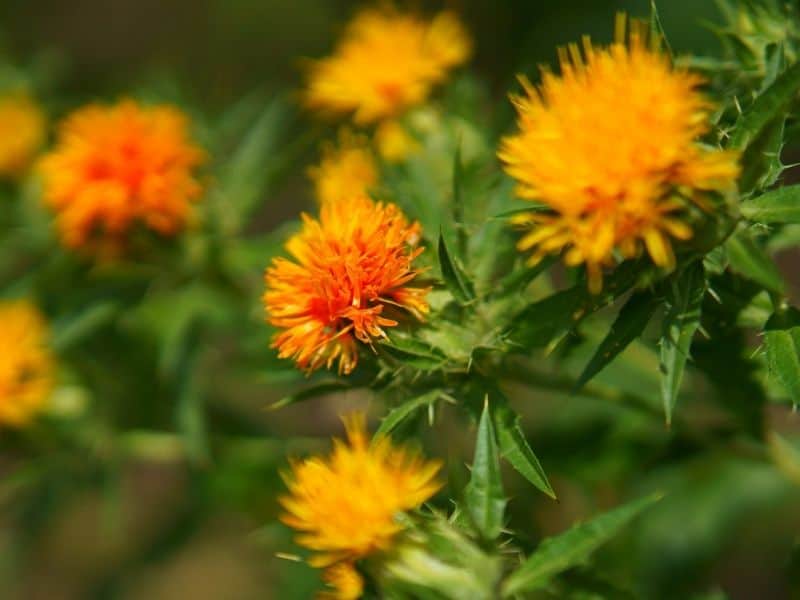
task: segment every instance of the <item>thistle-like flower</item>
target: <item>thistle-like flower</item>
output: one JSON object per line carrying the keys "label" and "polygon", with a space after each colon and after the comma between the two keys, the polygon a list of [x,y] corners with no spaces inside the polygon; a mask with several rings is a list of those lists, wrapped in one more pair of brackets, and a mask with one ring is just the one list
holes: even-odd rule
{"label": "thistle-like flower", "polygon": [[0,424],[17,427],[27,424],[45,405],[53,388],[54,378],[54,362],[48,347],[48,328],[43,317],[33,305],[26,301],[17,300],[0,302]]}
{"label": "thistle-like flower", "polygon": [[315,186],[316,199],[321,203],[341,201],[356,196],[365,196],[378,182],[379,176],[376,162],[366,138],[345,131],[340,134],[338,145],[329,144],[323,147],[320,164],[309,169],[308,173]]}
{"label": "thistle-like flower", "polygon": [[263,297],[270,323],[280,329],[273,343],[281,358],[293,357],[301,368],[312,371],[323,366],[330,368],[338,360],[340,373],[349,374],[355,368],[358,358],[358,342],[371,345],[375,339],[386,338],[385,328],[396,326],[398,322],[385,313],[396,309],[404,309],[420,320],[429,311],[425,297],[430,289],[407,286],[418,274],[411,263],[424,249],[416,247],[421,230],[417,223],[410,224],[395,205],[374,202],[363,196],[355,196],[322,204],[319,221],[304,213],[302,230],[288,241],[286,247],[294,260],[275,258],[265,275],[267,289]]}
{"label": "thistle-like flower", "polygon": [[36,153],[44,141],[46,133],[46,119],[40,106],[26,93],[12,93],[0,97],[0,177],[9,178],[18,176],[30,165]]}
{"label": "thistle-like flower", "polygon": [[282,517],[283,522],[300,532],[296,542],[316,552],[310,561],[313,566],[328,568],[326,579],[340,592],[338,598],[356,598],[360,593],[361,578],[352,565],[354,561],[391,548],[396,535],[402,531],[403,525],[397,518],[398,514],[418,508],[441,488],[435,478],[441,466],[439,461],[428,461],[404,448],[394,446],[389,438],[380,437],[369,443],[364,414],[357,413],[345,418],[348,443],[335,439],[332,454],[328,458],[314,457],[292,464],[292,474],[286,477],[289,494],[279,499],[286,512]]}
{"label": "thistle-like flower", "polygon": [[517,193],[522,197],[543,203],[550,210],[518,216],[514,222],[530,229],[518,244],[521,251],[533,249],[532,264],[547,254],[565,251],[564,260],[570,266],[586,264],[590,289],[596,293],[602,286],[602,267],[614,265],[616,253],[627,259],[645,248],[656,265],[670,269],[675,262],[671,239],[688,240],[694,232],[683,216],[691,202],[704,208],[703,194],[734,189],[739,170],[735,153],[702,146],[697,140],[709,130],[710,104],[697,89],[704,82],[698,75],[673,67],[668,56],[659,50],[659,39],[642,23],[631,20],[628,32],[626,15],[618,15],[615,41],[609,48],[597,48],[585,37],[582,50],[575,44],[560,52],[561,75],[545,71],[539,88],[522,79],[525,95],[513,99],[519,114],[519,132],[504,139],[498,154],[508,173],[518,181]]}
{"label": "thistle-like flower", "polygon": [[381,8],[366,9],[356,15],[346,28],[342,38],[331,56],[311,63],[306,98],[308,106],[319,111],[336,115],[350,115],[357,124],[364,125],[398,117],[408,109],[424,101],[433,87],[444,80],[449,70],[467,60],[471,52],[471,40],[455,14],[443,12],[430,19],[411,14],[404,14],[389,5]]}
{"label": "thistle-like flower", "polygon": [[145,107],[129,99],[112,106],[91,105],[77,110],[60,125],[57,147],[41,160],[45,201],[57,215],[57,222],[64,245],[71,248],[101,247],[118,249],[134,226],[139,225],[165,236],[174,235],[186,226],[192,215],[193,204],[201,194],[201,186],[192,172],[204,159],[205,153],[189,140],[186,117],[177,109],[167,106]]}

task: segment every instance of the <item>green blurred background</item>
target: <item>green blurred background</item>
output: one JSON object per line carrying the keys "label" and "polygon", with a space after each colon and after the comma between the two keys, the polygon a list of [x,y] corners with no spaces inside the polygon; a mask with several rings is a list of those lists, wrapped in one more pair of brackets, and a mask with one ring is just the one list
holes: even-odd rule
{"label": "green blurred background", "polygon": [[[0,598],[38,599],[121,598],[128,600],[310,598],[318,585],[317,573],[302,564],[275,557],[276,552],[293,551],[289,531],[273,523],[285,455],[324,447],[326,434],[339,430],[335,414],[364,400],[358,397],[322,399],[276,413],[263,412],[263,395],[275,390],[233,390],[245,406],[241,410],[265,436],[222,453],[213,473],[197,474],[177,460],[129,461],[119,465],[122,476],[110,483],[95,475],[79,492],[59,480],[33,500],[26,518],[32,525],[24,562],[10,549],[15,532],[0,526],[1,569]],[[570,397],[558,392],[516,399],[530,437],[562,500],[553,504],[510,473],[505,474],[512,492],[513,528],[539,536],[559,532],[575,521],[634,494],[667,488],[672,495],[599,558],[605,568],[633,581],[641,598],[795,598],[800,553],[793,551],[800,530],[799,489],[763,458],[763,450],[743,442],[716,454],[701,433],[725,418],[705,411],[701,398],[682,407],[695,427],[679,438],[664,429],[663,422],[611,401]],[[338,0],[1,0],[0,17],[4,47],[20,65],[36,63],[50,71],[52,90],[64,108],[95,98],[111,98],[146,88],[177,99],[212,119],[227,106],[256,89],[269,93],[298,90],[302,80],[302,58],[326,54],[355,3]],[[609,39],[616,10],[647,16],[648,0],[467,0],[445,4],[459,11],[476,38],[475,70],[487,82],[499,107],[518,72],[534,73],[537,64],[553,63],[555,47],[589,33],[598,40]],[[717,52],[715,37],[702,23],[717,19],[713,0],[662,0],[659,9],[672,46],[679,51]],[[471,433],[446,415],[426,444],[431,452],[450,459],[453,482],[465,477],[462,466],[471,451]],[[261,220],[267,229],[311,202],[304,174],[306,157],[297,164]],[[644,395],[655,380],[657,366],[643,353],[644,368],[653,371],[649,380],[613,367],[603,374],[605,381]],[[768,417],[781,428],[796,420],[782,407]],[[289,137],[300,136],[312,120],[301,116]],[[36,529],[39,510],[49,514],[42,531]],[[443,5],[414,2],[413,6],[437,8]]]}

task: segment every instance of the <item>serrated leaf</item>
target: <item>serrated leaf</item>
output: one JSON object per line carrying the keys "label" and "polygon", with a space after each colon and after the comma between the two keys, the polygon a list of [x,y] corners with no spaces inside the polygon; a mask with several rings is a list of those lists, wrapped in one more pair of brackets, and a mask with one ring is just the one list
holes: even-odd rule
{"label": "serrated leaf", "polygon": [[753,239],[748,230],[741,229],[728,238],[725,244],[731,269],[756,283],[761,285],[773,292],[783,295],[785,286],[782,276],[773,261],[758,245]]}
{"label": "serrated leaf", "polygon": [[545,346],[560,334],[572,328],[584,318],[607,305],[630,289],[636,283],[640,265],[636,262],[621,264],[607,280],[600,294],[592,294],[588,289],[585,282],[580,282],[571,288],[556,293],[530,305],[511,318],[513,324],[508,336],[511,342],[527,349]]}
{"label": "serrated leaf", "polygon": [[467,304],[475,299],[474,290],[471,283],[466,277],[453,259],[446,242],[443,233],[440,231],[438,246],[439,263],[443,279],[448,288],[456,299],[462,304]]}
{"label": "serrated leaf", "polygon": [[770,318],[765,327],[764,334],[767,362],[770,376],[778,381],[794,404],[800,404],[800,312],[793,308],[785,312],[774,315]]}
{"label": "serrated leaf", "polygon": [[752,221],[763,223],[780,223],[795,224],[800,223],[800,185],[793,185],[779,188],[765,193],[742,203],[741,211],[744,216]]}
{"label": "serrated leaf", "polygon": [[430,405],[438,399],[441,393],[441,390],[436,389],[406,401],[395,407],[386,415],[375,433],[375,436],[383,436],[391,434],[400,424],[420,409]]}
{"label": "serrated leaf", "polygon": [[465,506],[473,524],[484,539],[490,541],[496,539],[503,527],[506,499],[503,492],[497,443],[487,397],[479,424],[470,480],[465,489]]}
{"label": "serrated leaf", "polygon": [[784,168],[781,158],[784,141],[785,116],[781,115],[780,117],[767,124],[764,128],[748,145],[739,161],[742,166],[742,170],[739,179],[739,189],[745,193],[769,188],[777,181]]}
{"label": "serrated leaf", "polygon": [[506,579],[501,588],[503,597],[510,597],[539,589],[548,583],[552,577],[566,570],[584,563],[595,550],[615,536],[626,525],[644,510],[659,500],[660,496],[649,496],[627,504],[576,526],[564,533],[544,540],[530,557]]}
{"label": "serrated leaf", "polygon": [[744,150],[753,140],[759,136],[769,124],[777,118],[785,114],[800,89],[800,61],[791,66],[776,79],[773,84],[757,97],[750,107],[739,116],[730,139],[729,148]]}
{"label": "serrated leaf", "polygon": [[324,381],[308,387],[293,394],[288,395],[269,406],[269,410],[275,410],[324,395],[346,390],[351,388],[345,381],[333,380],[331,381]]}
{"label": "serrated leaf", "polygon": [[494,422],[499,446],[502,457],[506,460],[533,485],[552,499],[556,499],[556,495],[540,462],[528,443],[520,426],[519,418],[508,405],[504,402],[497,404],[494,408]]}
{"label": "serrated leaf", "polygon": [[670,282],[667,298],[669,308],[663,320],[663,332],[660,347],[661,393],[667,425],[671,423],[672,415],[680,388],[693,337],[700,323],[702,301],[707,289],[707,282],[702,262],[696,262],[688,267]]}
{"label": "serrated leaf", "polygon": [[608,333],[602,341],[575,384],[575,391],[579,390],[593,377],[610,363],[635,339],[641,335],[652,317],[659,304],[659,299],[648,292],[637,292],[632,295],[620,310]]}

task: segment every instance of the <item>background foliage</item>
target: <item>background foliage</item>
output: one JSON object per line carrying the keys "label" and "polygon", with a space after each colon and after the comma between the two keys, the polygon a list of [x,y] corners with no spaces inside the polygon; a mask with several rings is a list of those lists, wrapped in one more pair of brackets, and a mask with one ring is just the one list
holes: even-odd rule
{"label": "background foliage", "polygon": [[[295,550],[288,530],[274,521],[286,457],[324,450],[346,407],[368,407],[376,417],[399,405],[381,425],[420,439],[429,455],[447,459],[449,488],[478,504],[490,481],[475,483],[465,465],[481,454],[491,465],[491,439],[504,446],[503,434],[480,417],[486,386],[460,399],[471,408],[471,418],[446,401],[463,365],[472,362],[504,380],[494,423],[513,421],[512,406],[548,477],[529,469],[544,495],[504,462],[501,473],[508,514],[505,522],[491,511],[474,517],[486,538],[494,538],[505,523],[527,554],[543,539],[610,508],[658,492],[667,495],[588,560],[591,542],[556,586],[534,592],[542,597],[605,597],[788,598],[800,595],[800,449],[797,417],[797,313],[785,307],[798,298],[796,195],[743,205],[743,214],[757,223],[727,242],[727,257],[711,255],[662,285],[659,307],[624,305],[639,317],[619,359],[589,378],[581,375],[620,312],[611,279],[601,300],[587,299],[582,283],[569,292],[573,274],[557,268],[536,279],[523,296],[524,281],[502,280],[509,288],[475,314],[469,307],[498,273],[481,249],[494,242],[499,263],[515,256],[504,222],[491,217],[513,209],[508,184],[486,176],[481,168],[514,118],[505,97],[515,74],[555,60],[554,48],[588,32],[601,41],[609,40],[614,10],[649,15],[649,2],[473,0],[459,6],[476,39],[475,75],[464,74],[441,92],[441,104],[472,135],[431,140],[421,156],[387,177],[386,187],[432,236],[425,256],[456,297],[440,327],[427,333],[425,352],[409,344],[385,350],[424,372],[448,373],[410,401],[402,376],[377,401],[355,374],[349,388],[325,373],[306,379],[269,349],[270,329],[263,325],[262,271],[291,230],[299,208],[313,206],[304,168],[316,159],[317,145],[332,132],[294,107],[301,57],[324,54],[352,5],[324,0],[202,2],[6,0],[0,8],[8,58],[0,77],[31,79],[53,118],[88,100],[125,95],[176,102],[193,115],[202,144],[211,149],[207,227],[165,247],[152,247],[135,263],[91,269],[49,242],[47,219],[32,202],[4,203],[0,218],[25,225],[4,232],[0,254],[0,288],[4,296],[31,289],[54,324],[55,344],[64,363],[53,416],[35,428],[0,437],[3,515],[0,531],[0,596],[16,598],[308,598],[319,586],[317,573],[302,563],[275,557]],[[673,49],[705,55],[733,99],[790,71],[793,46],[781,47],[780,61],[727,37],[728,50],[701,21],[724,22],[713,2],[673,0],[661,7],[662,23]],[[790,184],[796,153],[791,92],[769,119],[735,128],[733,143],[750,148],[742,191],[757,196],[779,177]],[[502,319],[561,288],[567,294],[535,306],[536,319],[515,334],[529,355],[485,364]],[[466,241],[454,229],[435,239],[444,220],[429,198],[463,198],[465,222],[489,223]],[[678,361],[698,328],[683,388],[662,377],[660,366]],[[562,338],[564,302],[595,313]],[[673,331],[674,348],[660,344],[662,318]],[[719,118],[733,127],[737,109],[729,104]],[[482,213],[468,214],[476,197],[490,198]],[[537,550],[564,558],[565,550],[553,542]],[[737,55],[734,77],[723,69]],[[35,198],[35,182],[20,193]],[[664,402],[673,423],[665,426]],[[448,511],[446,497],[433,503]]]}

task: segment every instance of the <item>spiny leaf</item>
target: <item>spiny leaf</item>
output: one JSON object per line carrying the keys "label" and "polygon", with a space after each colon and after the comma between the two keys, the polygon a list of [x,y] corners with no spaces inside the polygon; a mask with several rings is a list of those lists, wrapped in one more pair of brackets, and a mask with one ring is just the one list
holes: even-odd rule
{"label": "spiny leaf", "polygon": [[471,283],[466,277],[458,266],[454,261],[448,249],[443,233],[440,231],[438,247],[439,262],[442,276],[448,288],[456,299],[462,304],[467,304],[475,299],[474,290]]}
{"label": "spiny leaf", "polygon": [[663,333],[660,345],[661,393],[667,425],[671,423],[673,411],[680,388],[692,340],[700,324],[701,306],[707,287],[704,268],[702,262],[696,262],[688,267],[671,282],[667,297],[669,308],[663,323]]}
{"label": "spiny leaf", "polygon": [[650,496],[635,501],[601,515],[585,523],[577,525],[565,533],[544,540],[533,554],[514,572],[506,580],[502,586],[502,595],[506,598],[541,588],[555,575],[585,562],[597,548],[611,539],[635,517],[658,500],[660,496]]}
{"label": "spiny leaf", "polygon": [[552,499],[556,499],[556,495],[541,464],[528,443],[523,433],[519,422],[519,418],[506,403],[502,402],[497,404],[494,408],[494,422],[501,454],[511,465],[533,485]]}
{"label": "spiny leaf", "polygon": [[380,343],[378,347],[397,360],[401,361],[405,364],[424,371],[432,371],[440,368],[447,362],[447,358],[442,354],[426,344],[412,339],[398,336],[393,336],[391,340]]}
{"label": "spiny leaf", "polygon": [[726,241],[726,246],[730,267],[745,277],[775,293],[784,294],[784,283],[781,275],[774,263],[756,243],[747,229],[740,229]]}
{"label": "spiny leaf", "polygon": [[393,431],[404,421],[420,409],[429,405],[436,401],[441,393],[441,390],[436,389],[406,401],[391,410],[382,421],[375,434],[376,437],[388,435]]}
{"label": "spiny leaf", "polygon": [[800,311],[792,308],[787,311],[775,314],[766,324],[764,334],[766,349],[767,362],[770,375],[776,379],[785,390],[794,404],[800,404]]}
{"label": "spiny leaf", "polygon": [[741,157],[740,162],[742,169],[739,179],[739,189],[745,193],[766,189],[772,186],[778,179],[784,168],[781,158],[784,141],[785,114],[768,123],[758,135],[751,140]]}
{"label": "spiny leaf", "polygon": [[349,385],[343,381],[333,380],[331,381],[324,381],[306,388],[296,393],[287,396],[269,406],[269,410],[276,410],[294,404],[328,394],[350,389]]}
{"label": "spiny leaf", "polygon": [[635,339],[641,335],[652,317],[659,304],[659,300],[648,292],[637,292],[632,295],[621,309],[609,332],[599,346],[575,384],[575,391],[579,390],[593,377],[610,363]]}
{"label": "spiny leaf", "polygon": [[496,539],[502,530],[506,503],[501,480],[498,449],[487,397],[479,424],[470,480],[465,490],[465,505],[473,523],[483,538],[489,541]]}
{"label": "spiny leaf", "polygon": [[800,223],[800,185],[793,185],[779,188],[765,193],[755,198],[748,200],[741,205],[741,213],[750,220],[762,223],[788,223],[795,224]]}
{"label": "spiny leaf", "polygon": [[729,147],[735,149],[743,150],[775,119],[786,112],[800,88],[800,61],[791,66],[778,77],[773,84],[757,97],[750,107],[742,113],[736,123],[730,140]]}

